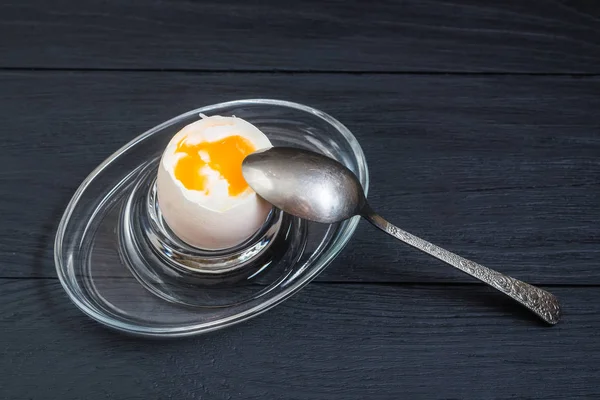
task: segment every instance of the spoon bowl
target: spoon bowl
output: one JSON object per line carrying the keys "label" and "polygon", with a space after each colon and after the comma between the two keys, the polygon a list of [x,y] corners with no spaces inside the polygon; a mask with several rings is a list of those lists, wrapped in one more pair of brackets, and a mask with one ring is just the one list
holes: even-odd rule
{"label": "spoon bowl", "polygon": [[332,159],[310,151],[287,147],[276,147],[265,150],[258,151],[245,158],[242,165],[243,174],[246,181],[259,195],[272,204],[292,215],[305,219],[322,223],[334,223],[347,219],[360,213],[366,202],[362,187],[357,177],[345,166]]}

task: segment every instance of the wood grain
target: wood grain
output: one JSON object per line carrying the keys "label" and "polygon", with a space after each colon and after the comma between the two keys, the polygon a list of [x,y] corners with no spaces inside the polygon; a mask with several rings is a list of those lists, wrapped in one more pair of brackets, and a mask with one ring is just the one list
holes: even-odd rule
{"label": "wood grain", "polygon": [[391,398],[430,399],[506,399],[510,398],[561,399],[596,398],[600,393],[596,380],[600,371],[600,344],[597,327],[600,323],[600,293],[597,288],[551,288],[564,301],[565,321],[551,328],[540,325],[520,308],[483,286],[450,286],[326,285],[313,283],[298,295],[263,316],[226,330],[192,339],[166,342],[131,339],[105,329],[81,314],[66,298],[57,280],[0,280],[0,397],[14,400],[47,397],[69,399],[130,399],[194,398],[201,399],[387,399]]}
{"label": "wood grain", "polygon": [[1,1],[0,7],[0,68],[82,68],[223,70],[354,71],[500,72],[537,73],[600,73],[600,6],[598,2],[580,0],[570,1],[522,0],[484,2],[470,0],[386,1],[372,2],[366,7],[362,1],[315,0],[294,2],[225,0],[196,2],[187,0],[163,1],[137,0],[133,1],[55,0],[50,7],[45,0]]}
{"label": "wood grain", "polygon": [[[534,283],[600,284],[599,252],[600,150],[600,78],[517,77],[356,76],[253,74],[240,74],[44,72],[46,73],[0,73],[0,107],[5,115],[0,170],[0,214],[4,225],[0,233],[0,277],[55,277],[52,249],[53,234],[68,200],[85,176],[112,152],[148,128],[184,111],[220,101],[253,97],[283,98],[308,104],[330,113],[347,125],[359,138],[369,162],[371,181],[370,199],[375,209],[405,229],[485,265]],[[320,278],[325,281],[402,282],[473,282],[469,278],[381,234],[363,222],[348,248]]]}

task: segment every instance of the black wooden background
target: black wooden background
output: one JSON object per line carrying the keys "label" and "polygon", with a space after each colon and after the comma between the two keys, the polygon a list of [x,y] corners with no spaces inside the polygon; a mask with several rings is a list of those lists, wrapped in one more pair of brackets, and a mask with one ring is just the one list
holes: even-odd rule
{"label": "black wooden background", "polygon": [[[559,0],[300,1],[80,0],[0,0],[0,399],[421,399],[597,399],[600,393],[600,1]],[[565,319],[556,327],[546,327],[502,296],[446,266],[388,238],[363,222],[343,255],[297,296],[258,318],[226,330],[184,341],[146,341],[112,333],[84,316],[69,302],[55,275],[52,248],[55,229],[68,200],[85,176],[117,148],[147,129],[183,111],[216,102],[252,97],[278,98],[309,104],[336,116],[358,136],[370,164],[372,205],[405,229],[491,267],[549,289],[562,299]]]}

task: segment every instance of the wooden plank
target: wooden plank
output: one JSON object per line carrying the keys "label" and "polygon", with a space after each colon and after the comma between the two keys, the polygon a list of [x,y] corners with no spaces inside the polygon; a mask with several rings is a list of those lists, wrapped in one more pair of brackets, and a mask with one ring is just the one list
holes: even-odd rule
{"label": "wooden plank", "polygon": [[[371,171],[370,198],[375,209],[405,229],[491,267],[535,283],[600,284],[598,235],[600,194],[600,78],[536,77],[477,77],[453,76],[228,74],[69,72],[0,73],[0,109],[5,117],[2,135],[0,165],[0,261],[0,277],[55,277],[52,248],[54,230],[68,200],[84,177],[109,154],[143,131],[183,111],[221,101],[253,97],[283,98],[315,106],[337,117],[355,133],[364,148]],[[362,224],[350,246],[320,278],[327,281],[416,282],[473,282],[472,280]]]}
{"label": "wooden plank", "polygon": [[565,318],[561,323],[551,328],[539,324],[517,306],[486,288],[475,286],[408,286],[311,284],[301,293],[277,308],[255,319],[226,330],[187,340],[156,342],[125,337],[107,330],[84,316],[66,299],[58,282],[53,280],[0,280],[0,397],[14,399],[38,398],[42,392],[59,399],[133,399],[186,398],[219,399],[387,399],[391,398],[464,399],[576,399],[597,398],[600,394],[597,379],[600,372],[600,290],[596,288],[551,288],[564,302]]}
{"label": "wooden plank", "polygon": [[515,0],[480,3],[472,0],[421,0],[372,2],[366,7],[362,1],[313,0],[282,4],[273,0],[257,2],[234,0],[192,2],[184,0],[168,1],[82,1],[56,0],[50,8],[45,0],[3,1],[0,6],[0,68],[108,68],[131,69],[271,70],[398,71],[580,73],[600,73],[600,32],[599,28],[600,6],[597,2],[579,0],[571,1]]}

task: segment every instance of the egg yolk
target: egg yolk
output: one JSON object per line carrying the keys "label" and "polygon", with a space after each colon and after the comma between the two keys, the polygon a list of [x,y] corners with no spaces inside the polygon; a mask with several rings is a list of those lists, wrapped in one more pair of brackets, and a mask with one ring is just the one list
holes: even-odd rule
{"label": "egg yolk", "polygon": [[[243,177],[242,170],[242,162],[247,155],[255,151],[255,148],[250,141],[238,135],[233,135],[214,142],[202,142],[194,145],[186,143],[184,137],[177,145],[175,154],[181,153],[186,154],[178,160],[174,169],[175,178],[181,182],[186,189],[209,193],[207,177],[201,173],[202,167],[207,166],[221,175],[229,184],[228,191],[230,196],[236,196],[244,192],[249,186]],[[201,157],[204,152],[208,157]]]}

